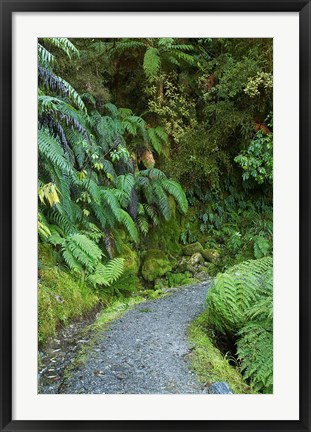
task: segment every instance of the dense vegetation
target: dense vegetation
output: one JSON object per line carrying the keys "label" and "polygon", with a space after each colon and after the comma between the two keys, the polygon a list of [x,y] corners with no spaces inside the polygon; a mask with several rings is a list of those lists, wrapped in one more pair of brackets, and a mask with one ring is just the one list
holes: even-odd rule
{"label": "dense vegetation", "polygon": [[[237,348],[236,358],[255,391],[271,392],[272,386],[272,282],[270,269],[262,278],[255,263],[268,263],[272,254],[272,141],[273,133],[272,102],[272,41],[268,39],[81,39],[50,38],[38,40],[38,131],[39,165],[38,191],[39,201],[38,225],[39,241],[39,341],[43,342],[54,333],[58,325],[85,313],[101,303],[106,305],[114,298],[136,294],[157,297],[163,288],[191,283],[222,272],[215,280],[208,301],[209,307],[208,324],[218,332],[234,338]],[[253,368],[254,355],[260,364],[267,355],[271,363]],[[253,339],[264,341],[254,349]],[[240,272],[247,283],[236,277],[236,272]]]}

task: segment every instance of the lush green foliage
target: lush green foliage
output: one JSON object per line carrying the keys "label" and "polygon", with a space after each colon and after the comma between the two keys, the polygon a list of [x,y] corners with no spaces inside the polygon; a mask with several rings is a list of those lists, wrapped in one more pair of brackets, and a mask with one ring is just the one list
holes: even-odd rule
{"label": "lush green foliage", "polygon": [[215,275],[236,263],[244,260],[264,257],[272,253],[272,239],[273,227],[272,210],[269,197],[264,197],[246,192],[237,192],[233,185],[229,185],[228,191],[210,191],[205,194],[192,191],[188,191],[188,200],[191,205],[182,231],[180,235],[180,241],[184,244],[192,243],[199,241],[207,248],[214,248],[221,253],[222,259],[210,268],[211,275]]}
{"label": "lush green foliage", "polygon": [[242,179],[247,180],[251,177],[253,177],[257,183],[261,184],[266,181],[272,184],[273,176],[273,156],[272,152],[273,148],[272,135],[271,133],[265,135],[260,129],[251,142],[247,150],[235,157],[235,161],[240,164],[244,171]]}
{"label": "lush green foliage", "polygon": [[53,71],[57,57],[47,49],[56,48],[68,58],[79,58],[79,52],[73,43],[64,37],[41,40],[38,46],[39,68],[39,94],[38,98],[39,114],[39,131],[38,136],[39,158],[39,234],[41,241],[51,243],[59,252],[65,264],[73,271],[88,279],[94,285],[108,286],[122,274],[124,261],[120,258],[106,261],[122,250],[121,230],[126,230],[128,242],[138,243],[140,233],[146,235],[151,224],[158,224],[161,217],[168,221],[171,217],[169,196],[174,197],[182,213],[187,211],[187,201],[184,191],[178,183],[168,178],[161,170],[154,168],[138,169],[137,158],[129,154],[137,145],[135,139],[145,142],[144,152],[149,151],[148,146],[153,147],[160,151],[161,145],[168,137],[162,127],[148,128],[143,118],[135,115],[130,109],[118,108],[112,103],[105,103],[100,111],[86,107],[82,97],[67,81]]}
{"label": "lush green foliage", "polygon": [[247,261],[232,267],[225,273],[218,274],[208,294],[207,301],[210,322],[217,332],[236,338],[237,348],[237,356],[241,363],[241,369],[256,391],[271,393],[273,382],[272,378],[273,358],[273,339],[272,335],[273,327],[272,318],[273,314],[272,303],[273,276],[272,271],[272,258],[266,257],[257,260]]}

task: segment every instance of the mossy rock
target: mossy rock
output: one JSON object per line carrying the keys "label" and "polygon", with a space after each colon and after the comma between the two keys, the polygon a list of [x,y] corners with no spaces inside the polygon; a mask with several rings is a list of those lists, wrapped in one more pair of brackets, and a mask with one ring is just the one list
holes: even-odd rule
{"label": "mossy rock", "polygon": [[137,274],[139,269],[139,260],[137,252],[132,248],[126,244],[123,244],[122,252],[121,257],[124,258],[124,267],[126,270],[130,270],[133,274]]}
{"label": "mossy rock", "polygon": [[204,281],[209,279],[210,277],[210,271],[204,266],[200,266],[195,273],[194,276],[201,281]]}
{"label": "mossy rock", "polygon": [[177,263],[174,269],[175,272],[176,270],[176,273],[183,273],[187,271],[187,265],[188,267],[190,257],[182,257]]}
{"label": "mossy rock", "polygon": [[198,242],[183,246],[183,255],[187,256],[191,256],[196,253],[201,253],[203,250],[203,246]]}
{"label": "mossy rock", "polygon": [[193,266],[204,263],[204,259],[201,253],[197,252],[193,254],[190,259],[189,262],[190,265]]}
{"label": "mossy rock", "polygon": [[185,256],[187,257],[182,257],[182,258],[176,266],[175,268],[176,272],[181,273],[190,272],[193,274],[196,270],[196,266],[192,264],[191,265],[190,259],[191,261],[191,257]]}
{"label": "mossy rock", "polygon": [[220,257],[220,255],[218,251],[214,249],[204,249],[201,253],[206,260],[210,262],[214,263],[218,261]]}
{"label": "mossy rock", "polygon": [[167,273],[172,270],[172,265],[163,252],[159,250],[155,249],[150,249],[152,250],[148,250],[145,256],[141,271],[142,275],[146,281],[153,282],[158,278],[165,275]]}

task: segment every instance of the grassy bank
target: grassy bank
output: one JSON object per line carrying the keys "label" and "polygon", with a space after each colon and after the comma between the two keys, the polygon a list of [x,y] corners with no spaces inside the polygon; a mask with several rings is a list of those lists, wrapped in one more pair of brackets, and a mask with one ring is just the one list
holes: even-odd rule
{"label": "grassy bank", "polygon": [[238,370],[229,363],[229,359],[218,350],[214,344],[212,331],[207,325],[208,320],[207,317],[208,311],[205,311],[190,324],[188,335],[190,344],[194,347],[190,359],[192,367],[196,373],[198,381],[208,385],[218,381],[227,383],[233,391],[233,392],[238,394],[253,393]]}

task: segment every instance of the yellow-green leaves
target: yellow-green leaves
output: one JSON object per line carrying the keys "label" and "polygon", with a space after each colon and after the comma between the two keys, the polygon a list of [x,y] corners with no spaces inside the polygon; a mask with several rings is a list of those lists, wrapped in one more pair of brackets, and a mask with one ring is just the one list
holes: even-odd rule
{"label": "yellow-green leaves", "polygon": [[55,204],[57,204],[60,202],[59,198],[58,193],[60,193],[55,184],[51,182],[50,182],[38,188],[38,194],[40,201],[44,204],[46,199],[47,201],[51,207]]}

